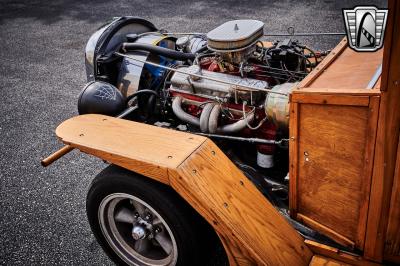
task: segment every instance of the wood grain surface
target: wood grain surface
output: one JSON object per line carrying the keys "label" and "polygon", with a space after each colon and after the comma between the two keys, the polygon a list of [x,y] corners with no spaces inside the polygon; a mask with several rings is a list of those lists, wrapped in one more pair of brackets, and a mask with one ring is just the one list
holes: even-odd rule
{"label": "wood grain surface", "polygon": [[307,86],[310,88],[318,88],[331,87],[329,88],[344,90],[358,88],[366,88],[368,84],[381,64],[382,60],[383,48],[376,52],[362,52],[364,53],[357,52],[348,47],[334,60],[336,61],[323,71],[320,76]]}
{"label": "wood grain surface", "polygon": [[346,40],[342,40],[312,73],[304,79],[292,93],[290,99],[291,106],[290,121],[290,196],[289,206],[291,216],[333,239],[340,244],[352,248],[364,249],[365,237],[367,224],[377,122],[379,111],[381,78],[375,85],[373,89],[365,89],[382,62],[382,50],[375,53],[358,53],[349,48]]}
{"label": "wood grain surface", "polygon": [[179,165],[198,147],[207,139],[204,137],[147,125],[140,123],[98,115],[86,115],[78,116],[67,120],[57,127],[56,134],[63,142],[81,150],[83,152],[103,158],[105,160],[130,170],[133,170],[143,175],[154,178],[164,183],[169,184],[167,168],[175,168]]}
{"label": "wood grain surface", "polygon": [[[365,147],[367,136],[368,113],[367,107],[307,104],[301,104],[299,112],[298,161],[299,166],[297,182],[297,212],[338,233],[344,237],[334,239],[340,243],[351,247],[357,239],[358,224],[363,196],[363,187],[368,184],[362,173],[364,165]],[[323,231],[333,236],[328,230]],[[351,242],[343,241],[348,238]]]}
{"label": "wood grain surface", "polygon": [[390,206],[389,219],[387,231],[386,236],[385,254],[389,257],[390,256],[392,260],[400,264],[400,138],[397,150],[397,157],[395,173],[394,177],[392,193]]}
{"label": "wood grain surface", "polygon": [[367,260],[362,257],[362,256],[355,254],[350,253],[348,252],[344,252],[336,248],[325,245],[311,240],[305,240],[305,243],[314,253],[324,257],[331,258],[342,262],[350,264],[348,265],[365,266],[375,266],[382,265]]}
{"label": "wood grain surface", "polygon": [[171,186],[177,191],[189,202],[194,202],[202,207],[195,207],[212,224],[219,234],[230,233],[227,237],[248,250],[257,265],[307,265],[311,258],[312,254],[305,246],[301,237],[243,174],[212,141],[208,140],[178,168],[177,174],[178,178],[171,178]]}
{"label": "wood grain surface", "polygon": [[329,258],[318,255],[314,255],[309,265],[312,266],[349,266],[352,264],[349,264],[339,261]]}
{"label": "wood grain surface", "polygon": [[[400,36],[400,1],[388,0],[389,13],[385,37],[381,86],[382,95],[381,96],[374,162],[372,178],[370,201],[366,237],[365,256],[380,263],[385,257],[384,251],[387,228],[389,221],[391,194],[393,190],[394,175],[396,166],[398,141],[399,141],[400,123]],[[399,235],[400,231],[395,232]],[[399,261],[399,255],[396,260]]]}
{"label": "wood grain surface", "polygon": [[172,186],[184,199],[214,227],[224,244],[229,247],[228,251],[231,265],[308,265],[313,254],[304,243],[304,239],[299,234],[229,159],[213,142],[206,138],[147,125],[100,115],[85,115],[72,118],[61,124],[56,131],[57,136],[66,144],[103,159]]}

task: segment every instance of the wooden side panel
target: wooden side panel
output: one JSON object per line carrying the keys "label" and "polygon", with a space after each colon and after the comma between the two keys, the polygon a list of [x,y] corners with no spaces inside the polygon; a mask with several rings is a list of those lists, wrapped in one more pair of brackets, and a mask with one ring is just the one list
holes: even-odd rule
{"label": "wooden side panel", "polygon": [[397,150],[397,157],[396,166],[393,184],[392,194],[390,206],[389,219],[388,227],[386,235],[385,250],[385,257],[389,258],[389,260],[394,261],[400,264],[400,138]]}
{"label": "wooden side panel", "polygon": [[[368,107],[306,104],[301,104],[299,112],[299,169],[297,189],[298,193],[298,212],[311,219],[335,231],[346,238],[356,242],[360,212],[362,193],[365,182],[362,175],[364,163],[365,146],[367,134],[368,116]],[[344,244],[351,245],[351,243],[342,243]]]}
{"label": "wooden side panel", "polygon": [[245,248],[256,265],[308,265],[312,255],[308,248],[302,243],[303,239],[264,197],[256,188],[216,145],[208,140],[179,167],[176,174],[170,178],[171,186],[196,209],[212,224],[219,234],[236,243],[236,246]]}
{"label": "wooden side panel", "polygon": [[366,88],[371,79],[381,64],[382,62],[382,57],[383,49],[376,52],[363,53],[357,52],[348,47],[337,57],[334,63],[329,66],[320,76],[320,77],[307,87],[314,88],[322,88],[327,87],[334,88],[338,88],[344,91],[347,89],[360,88]]}

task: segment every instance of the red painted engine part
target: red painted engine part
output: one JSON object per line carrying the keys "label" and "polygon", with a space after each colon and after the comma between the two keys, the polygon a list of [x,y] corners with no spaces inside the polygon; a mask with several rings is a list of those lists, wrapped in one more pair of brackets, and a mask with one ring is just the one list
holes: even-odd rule
{"label": "red painted engine part", "polygon": [[[252,130],[248,128],[243,129],[238,135],[244,137],[249,137],[265,139],[270,140],[275,140],[277,131],[276,125],[273,122],[266,120],[261,127],[256,130]],[[182,97],[182,98],[197,102],[204,103],[209,101],[209,99],[190,94],[172,91],[171,92],[171,96],[175,97],[178,96]],[[199,117],[202,111],[202,107],[192,104],[185,104],[183,107],[186,112],[194,116]],[[265,144],[258,144],[256,149],[260,152],[264,154],[273,154],[275,150],[275,145]],[[251,125],[255,127],[261,120],[265,118],[265,113],[264,109],[260,108],[255,111],[256,112],[255,119]],[[228,103],[230,104],[225,104],[225,106],[239,111],[242,112],[242,104]],[[247,106],[245,111],[248,112],[252,110],[252,108]],[[242,117],[237,115],[236,119],[240,119]],[[229,122],[226,117],[223,121]]]}

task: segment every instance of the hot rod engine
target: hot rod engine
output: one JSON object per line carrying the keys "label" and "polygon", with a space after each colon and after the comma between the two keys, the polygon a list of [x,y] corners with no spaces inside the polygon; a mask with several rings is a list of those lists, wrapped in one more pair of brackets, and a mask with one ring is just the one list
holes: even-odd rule
{"label": "hot rod engine", "polygon": [[114,116],[120,114],[126,118],[146,123],[178,130],[184,130],[213,138],[243,170],[257,171],[262,176],[279,180],[279,188],[285,187],[284,181],[288,168],[287,136],[288,132],[288,94],[318,63],[324,54],[315,52],[295,40],[289,39],[271,42],[264,41],[264,23],[256,20],[237,20],[227,22],[206,34],[192,33],[184,34],[159,31],[150,23],[136,18],[121,18],[93,35],[86,48],[87,73],[89,82],[81,93],[78,106],[80,113],[100,113]]}

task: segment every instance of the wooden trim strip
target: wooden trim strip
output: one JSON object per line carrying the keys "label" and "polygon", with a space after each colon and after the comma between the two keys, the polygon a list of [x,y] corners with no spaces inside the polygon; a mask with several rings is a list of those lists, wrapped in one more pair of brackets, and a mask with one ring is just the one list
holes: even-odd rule
{"label": "wooden trim strip", "polygon": [[382,265],[376,263],[365,260],[365,259],[358,255],[347,252],[344,252],[336,248],[331,247],[311,240],[305,240],[305,244],[316,254],[317,254],[338,260],[352,265],[361,266],[375,266]]}
{"label": "wooden trim strip", "polygon": [[303,88],[300,90],[296,90],[291,93],[296,94],[300,94],[304,93],[311,94],[323,94],[336,95],[357,96],[378,96],[381,94],[380,90],[375,88],[370,90],[364,89],[351,89],[331,88]]}
{"label": "wooden trim strip", "polygon": [[375,96],[370,98],[370,101],[368,117],[367,133],[366,140],[364,156],[363,179],[362,193],[360,199],[361,204],[360,207],[359,222],[357,228],[357,233],[355,241],[358,248],[363,249],[364,247],[365,238],[367,222],[368,210],[370,196],[372,175],[373,163],[375,146],[376,138],[379,109],[380,97]]}
{"label": "wooden trim strip", "polygon": [[336,95],[314,94],[308,94],[294,93],[291,97],[292,101],[297,103],[316,104],[342,105],[355,106],[369,106],[369,96],[358,96]]}
{"label": "wooden trim strip", "polygon": [[355,247],[355,243],[353,241],[331,229],[323,225],[304,215],[300,213],[297,213],[297,220],[318,231],[333,239],[335,241],[340,244],[348,247],[353,248]]}
{"label": "wooden trim strip", "polygon": [[290,214],[292,218],[296,219],[297,205],[297,193],[298,171],[298,130],[299,108],[299,104],[291,102],[290,105],[289,134],[290,138],[289,147],[289,161],[290,165],[289,170],[289,208]]}

